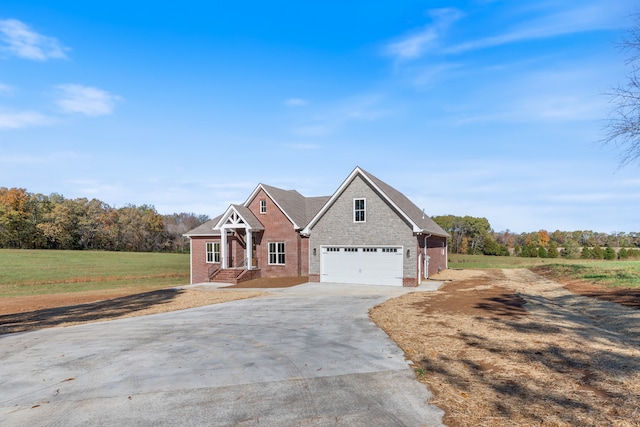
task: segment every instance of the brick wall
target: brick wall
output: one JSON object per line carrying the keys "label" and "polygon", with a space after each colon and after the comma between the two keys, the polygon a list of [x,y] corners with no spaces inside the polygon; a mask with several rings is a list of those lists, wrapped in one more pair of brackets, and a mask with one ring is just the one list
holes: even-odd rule
{"label": "brick wall", "polygon": [[446,237],[432,236],[427,239],[427,254],[430,258],[429,265],[429,275],[433,275],[442,270],[446,269],[447,259],[447,254]]}
{"label": "brick wall", "polygon": [[[220,238],[212,236],[210,237],[203,237],[197,236],[191,238],[191,283],[202,283],[208,281],[208,271],[212,264],[206,262],[206,242],[220,242]],[[214,264],[219,267],[220,264]]]}
{"label": "brick wall", "polygon": [[[256,241],[256,254],[258,258],[262,277],[279,277],[308,275],[302,259],[308,256],[302,242],[301,236],[294,229],[293,225],[286,216],[268,196],[261,188],[248,207],[260,221],[265,229]],[[269,242],[285,242],[285,265],[269,265],[268,246]],[[260,213],[260,200],[266,200],[266,213]]]}
{"label": "brick wall", "polygon": [[[309,271],[311,280],[320,274],[320,245],[398,245],[403,247],[403,282],[415,286],[417,278],[417,244],[411,226],[400,217],[393,208],[386,203],[362,178],[356,177],[340,196],[335,201],[331,207],[313,227],[309,241],[309,249],[311,253]],[[353,223],[353,203],[354,198],[366,198],[366,221],[362,223]],[[317,255],[312,255],[315,248]],[[409,248],[409,256],[406,255]]]}

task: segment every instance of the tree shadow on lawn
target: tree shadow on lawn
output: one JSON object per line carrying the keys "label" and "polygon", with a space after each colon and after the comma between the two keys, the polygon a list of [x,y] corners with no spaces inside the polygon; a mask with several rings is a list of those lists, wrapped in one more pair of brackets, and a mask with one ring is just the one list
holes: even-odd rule
{"label": "tree shadow on lawn", "polygon": [[126,315],[158,305],[170,302],[184,291],[180,289],[164,289],[90,303],[62,307],[50,308],[15,314],[0,315],[0,334],[21,332],[58,326],[63,324],[88,322],[106,320]]}

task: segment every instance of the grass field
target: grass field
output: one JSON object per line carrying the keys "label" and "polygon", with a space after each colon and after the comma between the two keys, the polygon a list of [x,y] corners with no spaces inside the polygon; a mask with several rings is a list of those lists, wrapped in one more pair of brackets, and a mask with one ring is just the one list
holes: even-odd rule
{"label": "grass field", "polygon": [[576,260],[539,258],[504,257],[477,255],[461,255],[451,254],[449,261],[449,268],[467,269],[490,268],[530,268],[538,266],[548,266],[558,278],[562,276],[584,280],[601,285],[611,287],[640,287],[640,260],[623,261],[583,260]]}
{"label": "grass field", "polygon": [[112,252],[90,251],[32,250],[12,250],[2,249],[0,253],[0,297],[48,294],[66,292],[88,291],[136,287],[141,292],[189,283],[189,254]]}

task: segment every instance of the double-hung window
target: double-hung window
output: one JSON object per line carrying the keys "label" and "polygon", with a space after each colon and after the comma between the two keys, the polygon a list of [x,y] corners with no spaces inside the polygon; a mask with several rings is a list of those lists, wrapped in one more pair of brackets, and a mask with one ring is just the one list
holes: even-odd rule
{"label": "double-hung window", "polygon": [[358,199],[354,199],[354,211],[353,209],[354,215],[353,213],[354,222],[365,222],[366,218],[366,201],[363,197]]}
{"label": "double-hung window", "polygon": [[266,200],[262,199],[259,203],[260,207],[260,214],[265,214],[267,210],[266,204]]}
{"label": "double-hung window", "polygon": [[220,263],[220,242],[206,242],[206,263]]}
{"label": "double-hung window", "polygon": [[285,242],[271,242],[268,244],[269,260],[269,264],[276,265],[285,265]]}

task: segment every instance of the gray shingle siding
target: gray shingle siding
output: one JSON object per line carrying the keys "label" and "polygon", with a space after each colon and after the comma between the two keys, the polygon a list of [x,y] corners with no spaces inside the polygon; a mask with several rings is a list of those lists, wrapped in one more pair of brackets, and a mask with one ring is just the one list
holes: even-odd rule
{"label": "gray shingle siding", "polygon": [[[320,274],[320,245],[403,245],[403,277],[408,278],[416,278],[417,255],[416,250],[417,244],[411,226],[400,217],[384,200],[380,195],[358,175],[312,228],[310,236],[310,274]],[[357,198],[366,198],[366,218],[364,223],[353,223],[353,200]],[[405,256],[408,248],[410,252],[410,257]],[[315,247],[316,255],[312,254]]]}

